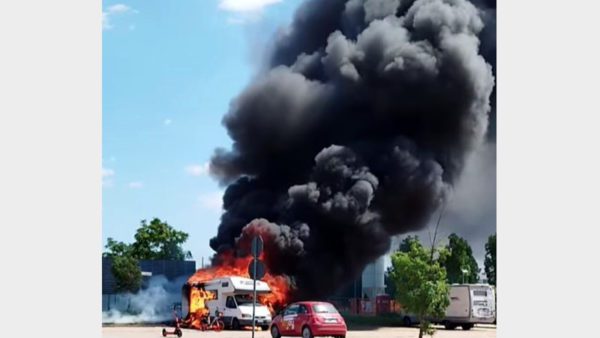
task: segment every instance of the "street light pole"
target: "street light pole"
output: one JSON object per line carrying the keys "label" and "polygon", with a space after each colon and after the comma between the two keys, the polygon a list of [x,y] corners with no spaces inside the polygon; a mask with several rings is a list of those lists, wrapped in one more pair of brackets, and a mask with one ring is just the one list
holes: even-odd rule
{"label": "street light pole", "polygon": [[256,337],[255,336],[255,328],[256,324],[255,315],[255,310],[257,298],[256,284],[257,268],[257,259],[256,257],[253,261],[253,271],[254,275],[253,280],[253,296],[252,317],[252,338]]}

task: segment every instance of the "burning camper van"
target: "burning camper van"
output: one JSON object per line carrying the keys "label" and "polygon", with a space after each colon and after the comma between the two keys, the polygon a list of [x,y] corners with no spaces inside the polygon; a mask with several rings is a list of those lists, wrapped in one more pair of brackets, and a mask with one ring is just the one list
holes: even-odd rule
{"label": "burning camper van", "polygon": [[[188,327],[200,329],[202,320],[207,316],[211,316],[218,312],[223,312],[223,319],[226,328],[238,329],[242,327],[252,325],[253,283],[252,279],[234,276],[228,276],[197,283],[186,283],[183,288],[183,314],[187,313],[186,322]],[[258,297],[255,308],[256,325],[267,331],[272,319],[272,315],[269,307],[261,302],[262,296],[272,293],[269,285],[262,281],[256,281],[256,290]]]}

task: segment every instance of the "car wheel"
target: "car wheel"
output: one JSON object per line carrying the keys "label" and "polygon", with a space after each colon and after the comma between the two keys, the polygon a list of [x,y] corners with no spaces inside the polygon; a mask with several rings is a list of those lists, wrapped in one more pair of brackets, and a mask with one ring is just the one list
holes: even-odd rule
{"label": "car wheel", "polygon": [[240,324],[238,319],[236,318],[234,318],[232,322],[231,326],[233,330],[239,330],[240,328]]}
{"label": "car wheel", "polygon": [[413,326],[412,325],[412,321],[409,316],[405,316],[403,319],[403,325],[407,327]]}
{"label": "car wheel", "polygon": [[472,324],[464,324],[461,326],[463,330],[470,330],[475,326]]}
{"label": "car wheel", "polygon": [[302,338],[312,338],[314,337],[309,327],[307,326],[305,326],[302,331]]}
{"label": "car wheel", "polygon": [[182,331],[179,329],[176,330],[176,334],[178,337],[182,337]]}
{"label": "car wheel", "polygon": [[273,325],[271,328],[271,334],[272,338],[280,338],[281,336],[277,327],[278,326]]}
{"label": "car wheel", "polygon": [[268,325],[264,325],[262,326],[261,327],[262,331],[266,331],[270,328],[269,327]]}

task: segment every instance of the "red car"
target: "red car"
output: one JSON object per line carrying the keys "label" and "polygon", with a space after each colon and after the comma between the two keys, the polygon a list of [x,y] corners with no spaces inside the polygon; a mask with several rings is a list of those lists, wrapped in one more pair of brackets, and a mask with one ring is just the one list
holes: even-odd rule
{"label": "red car", "polygon": [[343,318],[332,304],[324,302],[310,302],[306,301],[291,304],[273,319],[270,330],[273,338],[279,338],[282,336],[300,336],[304,338],[311,338],[317,336],[332,336],[338,338],[346,337],[347,327]]}

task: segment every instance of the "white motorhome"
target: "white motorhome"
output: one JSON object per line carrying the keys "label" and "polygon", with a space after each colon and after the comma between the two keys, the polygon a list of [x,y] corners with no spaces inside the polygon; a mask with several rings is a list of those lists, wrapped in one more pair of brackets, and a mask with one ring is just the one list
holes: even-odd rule
{"label": "white motorhome", "polygon": [[[449,299],[450,303],[446,310],[445,317],[441,319],[429,319],[434,323],[444,325],[446,329],[452,330],[460,326],[464,330],[470,330],[476,324],[490,324],[495,323],[496,319],[495,293],[493,287],[488,284],[453,284],[450,286]],[[418,319],[413,314],[404,314],[403,319],[404,325],[409,326],[418,323]]]}
{"label": "white motorhome", "polygon": [[465,330],[469,330],[476,324],[490,324],[495,322],[496,311],[494,289],[489,284],[452,284],[450,290],[450,303],[446,311],[446,315],[444,319],[441,323],[448,329],[454,329],[460,325]]}
{"label": "white motorhome", "polygon": [[[211,315],[217,310],[223,313],[224,321],[227,328],[239,329],[244,326],[252,326],[253,281],[247,278],[231,276],[212,280],[205,283],[204,289],[215,293],[216,299],[205,301]],[[255,314],[256,326],[260,327],[267,331],[272,319],[270,311],[267,306],[257,302],[255,308]],[[271,292],[268,284],[262,281],[256,281],[256,289],[257,295],[259,295]]]}

